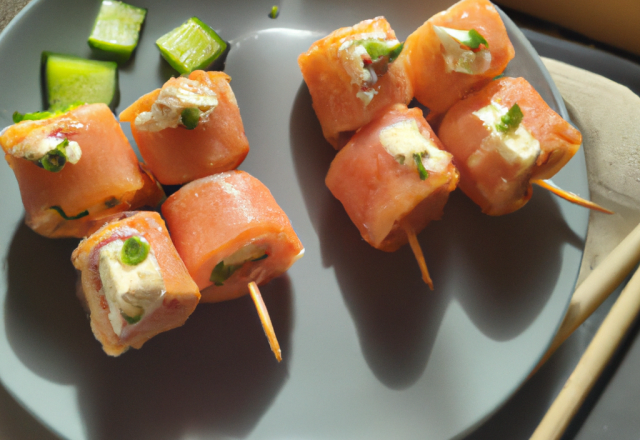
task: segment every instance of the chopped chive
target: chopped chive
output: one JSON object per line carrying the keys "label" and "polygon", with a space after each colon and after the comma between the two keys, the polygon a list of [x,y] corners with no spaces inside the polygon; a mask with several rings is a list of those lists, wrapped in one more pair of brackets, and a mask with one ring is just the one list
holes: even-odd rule
{"label": "chopped chive", "polygon": [[66,220],[76,220],[86,216],[90,214],[89,213],[88,210],[83,211],[75,216],[69,216],[63,211],[61,207],[57,206],[53,206],[48,209],[52,209],[58,212],[60,216],[61,216]]}
{"label": "chopped chive", "polygon": [[516,102],[501,119],[501,121],[496,125],[496,129],[501,132],[506,133],[513,130],[517,129],[523,118],[523,114],[520,108]]}
{"label": "chopped chive", "polygon": [[12,117],[14,123],[18,123],[24,120],[38,120],[47,119],[67,112],[81,105],[81,102],[77,102],[59,110],[53,112],[49,111],[36,112],[26,113],[23,114],[17,111],[14,112]]}
{"label": "chopped chive", "polygon": [[210,276],[210,280],[217,286],[223,286],[225,281],[230,278],[233,273],[243,265],[231,265],[225,266],[224,261],[220,261],[214,268]]}
{"label": "chopped chive", "polygon": [[269,14],[269,17],[273,19],[277,18],[279,14],[279,10],[278,6],[272,6],[271,10]]}
{"label": "chopped chive", "polygon": [[198,125],[201,112],[197,107],[188,108],[184,109],[181,113],[181,122],[184,127],[190,130],[195,129]]}
{"label": "chopped chive", "polygon": [[493,80],[497,80],[502,78],[506,76],[504,75],[506,74],[502,73],[498,75],[493,78]]}
{"label": "chopped chive", "polygon": [[397,59],[403,49],[404,45],[404,42],[401,42],[391,48],[389,54],[389,61],[390,63]]}
{"label": "chopped chive", "polygon": [[426,170],[422,161],[423,154],[415,153],[414,153],[413,157],[415,162],[418,169],[418,172],[421,180],[424,180],[429,177],[429,174],[427,170]]}
{"label": "chopped chive", "polygon": [[461,44],[466,46],[472,49],[478,49],[482,43],[486,48],[490,48],[487,41],[479,32],[474,29],[466,30],[460,30],[443,27],[437,27],[445,32],[450,36]]}
{"label": "chopped chive", "polygon": [[140,314],[134,317],[131,317],[127,315],[123,312],[121,310],[121,315],[125,320],[128,324],[132,325],[135,324],[140,321],[143,315],[143,313]]}
{"label": "chopped chive", "polygon": [[117,198],[113,197],[112,198],[105,201],[104,204],[107,208],[112,208],[118,205],[120,202]]}
{"label": "chopped chive", "polygon": [[64,167],[67,161],[67,157],[65,149],[69,143],[68,139],[64,139],[63,141],[56,146],[56,148],[52,149],[41,158],[35,162],[39,167],[43,168],[48,171],[53,172],[57,172],[61,171]]}
{"label": "chopped chive", "polygon": [[253,262],[262,260],[268,257],[268,254],[265,253],[265,254],[261,256],[251,260],[252,262],[253,260]]}
{"label": "chopped chive", "polygon": [[149,244],[136,235],[126,240],[122,248],[120,257],[122,262],[125,264],[133,266],[140,264],[147,258],[150,248]]}

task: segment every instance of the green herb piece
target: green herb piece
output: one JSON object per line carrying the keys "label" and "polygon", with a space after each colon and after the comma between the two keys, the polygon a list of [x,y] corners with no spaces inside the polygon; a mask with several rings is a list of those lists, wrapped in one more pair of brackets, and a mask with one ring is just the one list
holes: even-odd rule
{"label": "green herb piece", "polygon": [[496,125],[496,129],[501,132],[504,133],[517,129],[523,118],[523,114],[520,108],[516,102],[501,119],[501,121]]}
{"label": "green herb piece", "polygon": [[201,112],[198,108],[194,107],[192,108],[188,108],[184,109],[181,113],[181,122],[184,127],[190,130],[195,129],[198,125],[200,117]]}
{"label": "green herb piece", "polygon": [[156,43],[164,59],[176,70],[181,74],[187,74],[195,70],[204,69],[207,67],[225,51],[227,45],[213,29],[196,17],[192,17],[180,26],[159,38]]}
{"label": "green herb piece", "polygon": [[497,80],[502,78],[506,76],[504,75],[506,74],[502,73],[498,75],[493,78],[493,80]]}
{"label": "green herb piece", "polygon": [[125,241],[121,251],[120,259],[125,264],[133,266],[140,264],[147,258],[150,248],[149,244],[137,236],[134,236],[129,238]]}
{"label": "green herb piece", "polygon": [[423,156],[425,153],[420,154],[418,153],[414,153],[413,156],[415,162],[418,170],[419,175],[421,180],[424,180],[429,177],[429,174],[427,170],[426,170],[422,161]]}
{"label": "green herb piece", "polygon": [[361,40],[355,44],[361,44],[365,49],[371,58],[374,62],[382,57],[388,57],[388,62],[391,62],[395,60],[403,49],[403,43],[399,43],[391,47],[388,46],[385,41],[376,39],[370,39],[366,40]]}
{"label": "green herb piece", "polygon": [[265,253],[265,254],[261,256],[251,260],[249,260],[253,262],[262,260],[267,258],[268,256],[269,255]]}
{"label": "green herb piece", "polygon": [[131,317],[127,315],[123,312],[121,310],[121,315],[125,320],[128,324],[132,325],[135,324],[140,321],[143,315],[143,313],[141,313],[138,315],[134,317]]}
{"label": "green herb piece", "polygon": [[39,167],[43,168],[48,171],[53,172],[57,172],[61,171],[64,167],[67,161],[67,157],[65,149],[69,143],[68,139],[64,139],[63,141],[56,146],[56,148],[51,150],[47,153],[41,158],[35,162]]}
{"label": "green herb piece", "polygon": [[128,60],[136,47],[138,42],[140,30],[146,16],[147,10],[143,8],[136,7],[116,0],[103,0],[99,12],[88,40],[88,44],[93,48],[99,50],[103,54],[119,62],[124,62]]}
{"label": "green herb piece", "polygon": [[279,14],[279,10],[278,6],[272,6],[271,10],[269,14],[269,17],[273,19],[277,18]]}
{"label": "green herb piece", "polygon": [[58,214],[64,218],[66,220],[76,220],[89,215],[89,211],[87,210],[83,211],[75,216],[67,216],[65,212],[63,211],[61,207],[57,206],[53,206],[48,209],[52,209],[58,212]]}
{"label": "green herb piece", "polygon": [[25,113],[23,114],[16,111],[13,114],[13,122],[17,124],[18,123],[24,120],[38,120],[47,119],[67,112],[81,105],[81,102],[74,102],[68,106],[59,110],[53,111],[54,112],[48,111]]}
{"label": "green herb piece", "polygon": [[113,197],[112,198],[105,201],[104,203],[105,207],[110,208],[112,208],[118,205],[120,202],[117,198]]}
{"label": "green herb piece", "polygon": [[68,55],[47,52],[43,52],[42,56],[47,94],[47,99],[50,111],[59,111],[79,102],[84,103],[104,103],[108,105],[114,105],[118,94],[117,79],[117,63],[109,61],[102,61],[90,60]]}
{"label": "green herb piece", "polygon": [[231,265],[225,266],[224,261],[220,261],[214,268],[210,276],[210,280],[217,286],[223,286],[225,281],[230,278],[233,273],[243,265]]}
{"label": "green herb piece", "polygon": [[461,44],[466,46],[472,49],[478,49],[482,43],[488,49],[489,45],[485,38],[478,32],[474,29],[468,30],[460,30],[443,27],[438,27],[441,29]]}

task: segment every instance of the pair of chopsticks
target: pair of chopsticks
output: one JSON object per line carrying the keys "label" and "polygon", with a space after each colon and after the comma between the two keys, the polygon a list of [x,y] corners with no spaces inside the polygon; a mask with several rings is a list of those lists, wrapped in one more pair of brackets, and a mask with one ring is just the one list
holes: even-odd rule
{"label": "pair of chopsticks", "polygon": [[[529,440],[556,440],[560,438],[611,358],[640,311],[640,269],[638,269],[623,290],[590,343],[570,377]],[[566,315],[554,340],[538,366],[538,369],[576,328],[580,326],[625,278],[640,260],[640,225],[638,225],[577,288],[572,298]]]}

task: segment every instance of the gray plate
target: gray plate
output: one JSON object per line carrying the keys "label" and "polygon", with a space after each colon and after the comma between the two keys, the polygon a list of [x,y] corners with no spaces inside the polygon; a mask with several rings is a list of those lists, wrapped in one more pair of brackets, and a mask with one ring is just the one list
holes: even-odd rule
{"label": "gray plate", "polygon": [[[5,270],[1,278],[0,379],[17,400],[54,431],[71,439],[115,439],[288,438],[321,439],[421,438],[444,439],[463,435],[494,412],[523,382],[548,345],[566,308],[578,271],[589,214],[538,189],[529,204],[518,212],[498,219],[485,216],[459,192],[453,194],[442,221],[434,222],[419,236],[437,289],[432,294],[423,283],[408,246],[393,254],[376,251],[362,241],[340,205],[322,183],[334,152],[323,140],[295,59],[314,41],[336,28],[384,14],[402,39],[434,13],[446,8],[451,1],[353,2],[283,1],[278,20],[267,18],[271,4],[256,2],[135,2],[150,9],[135,58],[120,71],[120,111],[144,93],[160,86],[173,72],[160,58],[153,41],[195,14],[232,42],[225,69],[231,76],[252,150],[241,167],[264,182],[289,216],[308,252],[286,275],[262,288],[283,350],[284,360],[279,366],[272,357],[249,298],[199,308],[184,327],[154,338],[141,349],[115,359],[107,357],[94,339],[74,293],[75,273],[68,260],[77,240],[50,240],[37,236],[22,224],[23,214],[18,188],[9,167],[0,165],[0,244]],[[0,124],[9,125],[12,112],[40,110],[39,59],[42,49],[89,57],[86,41],[98,8],[97,2],[53,1],[32,2],[0,37],[0,78]],[[516,27],[504,17],[517,54],[507,73],[526,77],[554,109],[566,116],[560,97],[532,48]],[[580,152],[553,180],[567,190],[588,196],[584,157]]]}

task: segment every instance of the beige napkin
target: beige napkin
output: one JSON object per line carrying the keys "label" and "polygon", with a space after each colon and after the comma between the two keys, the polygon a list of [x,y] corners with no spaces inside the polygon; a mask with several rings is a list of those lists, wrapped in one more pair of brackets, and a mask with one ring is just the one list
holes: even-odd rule
{"label": "beige napkin", "polygon": [[598,75],[551,59],[543,58],[543,62],[551,74],[565,102],[572,120],[582,132],[591,199],[602,206],[615,211],[614,216],[591,211],[587,238],[578,283],[582,281],[591,271],[640,221],[640,98],[627,88]]}

